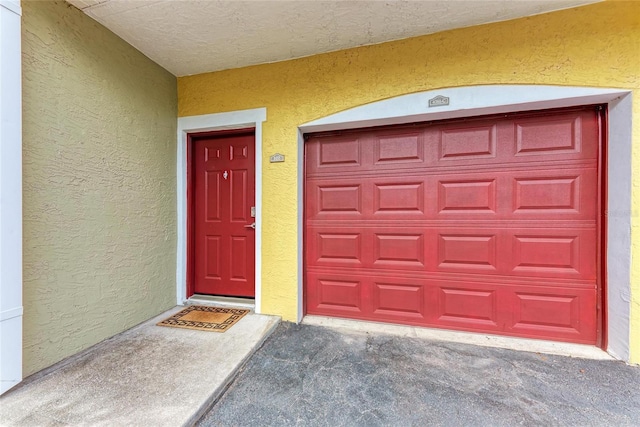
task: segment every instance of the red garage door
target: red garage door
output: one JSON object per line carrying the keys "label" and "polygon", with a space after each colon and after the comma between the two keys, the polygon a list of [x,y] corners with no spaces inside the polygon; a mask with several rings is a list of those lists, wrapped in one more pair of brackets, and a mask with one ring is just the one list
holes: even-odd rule
{"label": "red garage door", "polygon": [[311,135],[306,142],[305,245],[305,313],[594,344],[598,338],[599,263],[599,108],[586,108],[515,114]]}

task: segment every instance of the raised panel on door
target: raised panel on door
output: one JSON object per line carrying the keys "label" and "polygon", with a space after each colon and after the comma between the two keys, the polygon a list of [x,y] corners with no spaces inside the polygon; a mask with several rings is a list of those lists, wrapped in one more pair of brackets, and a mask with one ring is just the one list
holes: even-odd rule
{"label": "raised panel on door", "polygon": [[463,329],[500,330],[502,321],[499,306],[500,289],[495,285],[459,282],[433,282],[437,290],[436,313],[436,322],[441,325],[447,325]]}
{"label": "raised panel on door", "polygon": [[547,229],[542,228],[524,228],[510,233],[511,245],[511,261],[510,270],[516,275],[564,278],[578,278],[595,282],[596,278],[597,252],[597,243],[595,230],[584,228]]}
{"label": "raised panel on door", "polygon": [[532,287],[522,290],[515,290],[510,294],[512,319],[507,329],[512,333],[527,337],[549,336],[568,341],[591,343],[595,342],[597,329],[596,308],[597,294],[595,286],[591,289],[573,288]]}
{"label": "raised panel on door", "polygon": [[329,138],[315,138],[307,142],[308,152],[306,158],[306,173],[310,175],[317,173],[334,173],[337,171],[347,171],[350,173],[356,172],[367,168],[367,163],[362,155],[362,146],[361,141],[362,137],[358,135],[348,135],[344,136],[337,136]]}
{"label": "raised panel on door", "polygon": [[331,274],[322,274],[308,273],[306,287],[306,308],[308,313],[313,313],[346,317],[357,318],[364,316],[366,310],[365,303],[363,296],[363,288],[362,278]]}
{"label": "raised panel on door", "polygon": [[343,220],[363,219],[363,197],[366,190],[363,183],[358,180],[351,181],[345,180],[340,181],[336,180],[315,180],[307,182],[306,189],[306,201],[305,210],[308,219]]}

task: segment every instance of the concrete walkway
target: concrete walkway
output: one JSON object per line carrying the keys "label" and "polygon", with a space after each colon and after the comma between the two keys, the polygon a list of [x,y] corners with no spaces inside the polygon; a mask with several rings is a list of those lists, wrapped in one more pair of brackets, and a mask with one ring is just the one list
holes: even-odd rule
{"label": "concrete walkway", "polygon": [[156,326],[157,322],[184,308],[177,307],[117,336],[103,342],[80,354],[50,373],[28,381],[0,398],[0,425],[5,426],[174,426],[192,425],[224,391],[237,371],[277,326],[280,318],[249,313],[225,333],[207,332]]}
{"label": "concrete walkway", "polygon": [[259,351],[255,353],[223,396],[200,422],[199,426],[452,426],[640,426],[640,368],[611,360],[596,360],[480,346],[413,336],[387,334],[385,326],[363,329],[281,323]]}

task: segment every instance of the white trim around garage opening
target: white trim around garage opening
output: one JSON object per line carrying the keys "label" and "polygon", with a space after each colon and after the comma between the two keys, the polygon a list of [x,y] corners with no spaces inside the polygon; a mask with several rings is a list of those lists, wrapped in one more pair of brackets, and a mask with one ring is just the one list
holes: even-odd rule
{"label": "white trim around garage opening", "polygon": [[23,344],[22,325],[23,320],[22,283],[22,114],[21,67],[21,10],[19,0],[0,0],[0,395],[22,381],[22,348]]}
{"label": "white trim around garage opening", "polygon": [[188,133],[248,128],[255,128],[255,174],[256,186],[255,191],[256,207],[255,274],[255,313],[261,313],[262,292],[261,287],[262,238],[261,234],[262,226],[262,124],[266,119],[266,108],[244,110],[195,116],[182,117],[178,119],[177,146],[177,246],[176,289],[177,304],[184,304],[186,300],[186,282],[187,203],[186,199],[187,145],[187,137]]}
{"label": "white trim around garage opening", "polygon": [[[632,96],[630,90],[558,86],[524,85],[482,85],[440,89],[399,96],[346,110],[299,126],[298,143],[298,321],[303,318],[303,235],[304,141],[303,137],[305,133],[348,129],[504,113],[595,104],[608,104],[608,113],[607,218],[607,307],[608,343],[607,352],[616,358],[625,361],[629,361],[630,321],[631,225],[631,204]],[[448,97],[448,105],[429,107],[429,101],[437,96]]]}

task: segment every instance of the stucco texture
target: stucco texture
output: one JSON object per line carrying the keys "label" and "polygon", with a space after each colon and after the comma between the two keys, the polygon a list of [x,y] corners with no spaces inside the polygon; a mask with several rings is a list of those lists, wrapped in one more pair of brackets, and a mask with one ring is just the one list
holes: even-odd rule
{"label": "stucco texture", "polygon": [[[297,313],[297,126],[345,109],[403,94],[440,88],[487,84],[536,84],[623,88],[632,89],[634,122],[640,124],[640,2],[606,2],[593,5],[515,20],[455,30],[409,39],[308,57],[296,60],[178,78],[179,117],[262,107],[267,107],[267,120],[263,128],[263,212],[262,307],[264,312],[281,315],[287,320],[295,320]],[[632,317],[632,360],[640,363],[640,198],[640,177],[633,174],[633,226]],[[640,125],[633,128],[633,170],[640,170]],[[267,157],[274,152],[286,154],[287,163],[270,164]]]}
{"label": "stucco texture", "polygon": [[50,2],[23,1],[22,42],[23,46],[24,290],[24,376],[28,375],[141,322],[175,305],[176,213],[175,145],[177,105],[176,79],[132,47],[75,8],[62,1]]}

